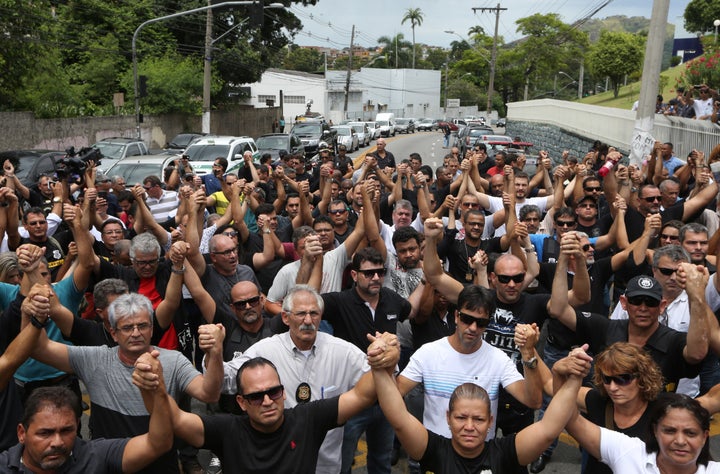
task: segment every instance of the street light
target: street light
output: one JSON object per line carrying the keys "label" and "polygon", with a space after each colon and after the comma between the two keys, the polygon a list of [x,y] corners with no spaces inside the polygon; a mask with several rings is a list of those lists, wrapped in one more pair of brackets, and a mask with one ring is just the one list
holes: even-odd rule
{"label": "street light", "polygon": [[713,24],[715,28],[714,39],[714,43],[717,44],[718,28],[720,25],[720,19],[717,19],[713,21]]}
{"label": "street light", "polygon": [[[133,35],[132,42],[132,52],[135,104],[136,138],[141,139],[140,126],[140,113],[138,76],[136,44],[140,31],[146,26],[158,22],[187,15],[217,8],[230,7],[257,4],[263,4],[256,1],[229,1],[225,2],[209,5],[175,13],[151,19],[144,22],[138,26]],[[284,8],[284,5],[277,3],[273,3],[263,8]]]}

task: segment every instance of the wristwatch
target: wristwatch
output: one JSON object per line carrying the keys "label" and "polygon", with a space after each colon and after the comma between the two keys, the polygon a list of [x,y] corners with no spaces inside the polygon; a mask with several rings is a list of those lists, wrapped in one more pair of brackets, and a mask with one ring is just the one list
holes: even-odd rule
{"label": "wristwatch", "polygon": [[62,203],[62,198],[55,196],[57,197],[53,197],[52,202],[54,204]]}
{"label": "wristwatch", "polygon": [[537,357],[533,356],[532,358],[527,361],[523,360],[522,361],[523,366],[529,368],[529,369],[533,369],[537,368],[538,362],[538,361]]}

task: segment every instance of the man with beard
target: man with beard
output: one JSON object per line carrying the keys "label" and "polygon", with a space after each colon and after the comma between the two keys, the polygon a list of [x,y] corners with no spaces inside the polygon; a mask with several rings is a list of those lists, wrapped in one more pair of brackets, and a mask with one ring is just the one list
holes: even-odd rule
{"label": "man with beard", "polygon": [[[366,247],[356,252],[353,258],[351,275],[355,284],[354,288],[340,292],[322,294],[325,305],[325,315],[327,320],[333,327],[334,335],[354,344],[365,353],[369,345],[366,334],[373,334],[377,331],[395,334],[398,322],[415,316],[416,308],[412,307],[410,302],[391,290],[383,287],[386,270],[382,253],[371,247]],[[345,474],[350,472],[356,446],[361,435],[365,430],[368,446],[368,471],[378,473],[388,473],[392,470],[390,460],[394,433],[377,403],[347,422],[343,444],[343,466],[341,472]]]}
{"label": "man with beard", "polygon": [[[320,295],[312,288],[306,285],[298,285],[291,289],[283,302],[282,320],[290,331],[257,342],[241,355],[225,364],[224,393],[237,393],[236,380],[239,367],[248,360],[260,356],[273,361],[288,395],[285,399],[285,408],[292,408],[300,404],[331,397],[349,390],[355,385],[364,372],[369,370],[365,354],[349,342],[318,331],[323,316],[324,304]],[[343,428],[338,428],[328,432],[319,453],[316,473],[336,474],[340,471]],[[304,358],[299,354],[307,354]]]}
{"label": "man with beard", "polygon": [[692,264],[706,266],[711,274],[716,271],[716,266],[707,260],[708,244],[708,231],[706,227],[700,224],[695,223],[691,223],[683,226],[680,230],[680,244],[690,255],[690,260]]}
{"label": "man with beard", "polygon": [[[283,332],[283,326],[280,318],[271,318],[262,314],[264,298],[260,293],[256,284],[249,281],[242,281],[235,284],[230,291],[231,303],[227,305],[233,314],[232,318],[223,317],[220,321],[225,326],[227,335],[223,345],[223,358],[225,362],[233,360],[234,357],[238,357],[259,340],[270,337],[274,334]],[[241,412],[235,400],[235,394],[228,395],[228,392],[221,394],[219,404],[222,412],[240,414]]]}

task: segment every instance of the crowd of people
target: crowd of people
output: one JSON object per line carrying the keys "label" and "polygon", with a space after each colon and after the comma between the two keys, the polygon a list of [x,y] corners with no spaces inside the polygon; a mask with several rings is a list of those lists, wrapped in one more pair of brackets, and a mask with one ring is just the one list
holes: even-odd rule
{"label": "crowd of people", "polygon": [[[196,457],[199,448],[213,452],[207,472],[350,473],[361,435],[367,440],[367,472],[389,474],[403,447],[411,472],[542,472],[550,461],[559,435],[565,428],[583,447],[582,473],[631,472],[720,472],[708,456],[709,416],[720,410],[720,282],[715,274],[720,243],[717,183],[709,165],[720,160],[720,148],[677,158],[670,143],[657,143],[642,165],[627,165],[617,150],[598,142],[584,157],[539,155],[536,171],[528,175],[525,154],[498,150],[492,158],[480,143],[463,155],[453,146],[436,171],[425,165],[419,152],[398,161],[381,137],[376,149],[354,164],[344,148],[320,150],[316,161],[285,154],[276,162],[266,155],[256,164],[248,151],[239,175],[227,172],[227,160],[216,158],[211,173],[199,175],[181,155],[163,173],[136,184],[101,173],[91,161],[81,175],[62,179],[47,175],[28,188],[15,177],[16,162],[4,161],[0,194],[0,396],[0,472],[203,472]],[[80,414],[89,401],[89,439],[81,438]]]}

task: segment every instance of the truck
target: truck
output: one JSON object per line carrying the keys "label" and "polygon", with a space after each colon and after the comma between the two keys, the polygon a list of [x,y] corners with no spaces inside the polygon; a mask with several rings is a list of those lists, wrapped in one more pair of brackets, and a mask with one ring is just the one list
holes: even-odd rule
{"label": "truck", "polygon": [[395,127],[395,117],[394,113],[377,113],[375,121],[379,126],[380,130],[380,135],[386,137],[395,136],[396,132]]}

